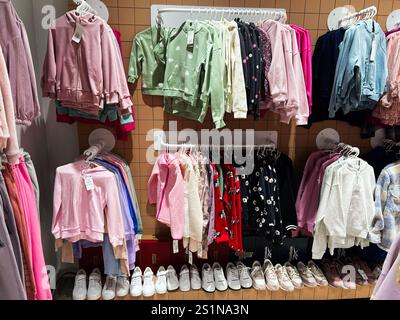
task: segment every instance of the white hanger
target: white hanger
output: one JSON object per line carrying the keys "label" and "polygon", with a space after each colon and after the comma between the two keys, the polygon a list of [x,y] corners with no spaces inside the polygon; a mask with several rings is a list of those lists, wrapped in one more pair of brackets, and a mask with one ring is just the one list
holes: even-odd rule
{"label": "white hanger", "polygon": [[96,16],[97,12],[84,0],[74,0],[75,3],[79,5],[78,6],[76,9],[76,12],[80,14],[89,13],[95,14]]}

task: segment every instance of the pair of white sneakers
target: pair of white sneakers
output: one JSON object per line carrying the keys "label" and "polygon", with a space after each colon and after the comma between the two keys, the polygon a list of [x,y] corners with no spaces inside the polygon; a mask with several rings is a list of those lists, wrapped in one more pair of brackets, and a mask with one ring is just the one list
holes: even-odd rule
{"label": "pair of white sneakers", "polygon": [[130,293],[131,296],[136,297],[143,295],[145,297],[152,297],[155,293],[160,294],[164,294],[168,291],[176,291],[179,287],[179,281],[175,270],[172,266],[168,266],[167,270],[162,266],[158,269],[156,277],[150,267],[146,268],[143,274],[140,268],[136,267],[131,278]]}
{"label": "pair of white sneakers", "polygon": [[219,263],[214,263],[212,268],[209,263],[205,263],[202,268],[202,286],[203,290],[210,293],[215,292],[215,290],[220,291],[226,291],[228,288],[228,284],[226,279],[224,273],[223,269]]}
{"label": "pair of white sneakers", "polygon": [[113,300],[116,296],[121,297],[126,296],[129,292],[129,279],[127,275],[119,276],[107,276],[104,288],[102,288],[102,278],[100,270],[96,267],[89,276],[89,284],[87,287],[87,277],[86,273],[84,269],[79,270],[75,277],[75,282],[73,292],[73,300],[98,300],[101,298],[104,300]]}
{"label": "pair of white sneakers", "polygon": [[198,269],[196,265],[192,264],[189,269],[187,265],[182,266],[180,271],[179,286],[180,291],[185,292],[187,292],[191,290],[200,290],[202,286],[202,284],[200,276]]}

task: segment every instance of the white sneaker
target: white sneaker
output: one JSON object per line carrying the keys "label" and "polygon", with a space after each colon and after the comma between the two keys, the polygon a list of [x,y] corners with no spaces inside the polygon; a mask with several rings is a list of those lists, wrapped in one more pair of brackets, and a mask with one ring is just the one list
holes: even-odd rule
{"label": "white sneaker", "polygon": [[73,300],[85,300],[87,295],[87,276],[85,270],[81,269],[76,273],[75,280],[73,291]]}
{"label": "white sneaker", "polygon": [[128,275],[121,275],[123,276],[118,276],[117,281],[116,289],[116,293],[117,297],[124,297],[128,295],[130,287],[129,279]]}
{"label": "white sneaker", "polygon": [[215,286],[217,290],[222,292],[227,290],[228,288],[227,280],[226,280],[223,269],[219,263],[214,263],[213,266],[213,270],[215,282]]}
{"label": "white sneaker", "polygon": [[142,272],[140,268],[138,267],[137,266],[134,270],[134,271],[131,278],[130,291],[130,295],[133,297],[137,297],[142,295],[143,288],[142,277]]}
{"label": "white sneaker", "polygon": [[302,262],[298,262],[297,267],[299,273],[302,279],[305,286],[310,287],[315,287],[318,285],[317,282],[309,268]]}
{"label": "white sneaker", "polygon": [[299,289],[303,288],[304,286],[302,279],[296,267],[293,266],[290,262],[286,262],[284,265],[291,281],[294,287],[294,288]]}
{"label": "white sneaker", "polygon": [[89,277],[89,283],[87,295],[87,299],[92,301],[94,300],[98,300],[101,298],[102,294],[102,286],[101,273],[99,269],[95,268],[92,272]]}
{"label": "white sneaker", "polygon": [[264,276],[261,265],[259,261],[254,261],[252,267],[251,275],[253,284],[253,288],[257,290],[265,290],[266,288],[266,284]]}
{"label": "white sneaker", "polygon": [[174,291],[178,289],[179,287],[179,282],[176,271],[173,266],[169,265],[167,269],[167,287],[168,291]]}
{"label": "white sneaker", "polygon": [[194,290],[200,290],[202,286],[202,282],[200,276],[200,274],[196,265],[192,264],[190,267],[190,279],[191,289]]}
{"label": "white sneaker", "polygon": [[179,280],[179,287],[180,291],[185,292],[191,291],[190,290],[191,286],[190,277],[190,272],[188,267],[186,266],[188,265],[183,265],[181,268]]}
{"label": "white sneaker", "polygon": [[279,264],[278,263],[275,267],[275,269],[280,287],[282,290],[292,292],[290,291],[294,291],[294,287],[288,274],[286,270],[286,268]]}
{"label": "white sneaker", "polygon": [[167,291],[167,272],[163,266],[160,266],[157,272],[157,277],[155,287],[157,294],[165,294]]}
{"label": "white sneaker", "polygon": [[252,287],[252,280],[249,272],[249,268],[245,266],[242,262],[239,261],[236,266],[237,266],[238,272],[239,272],[241,288],[248,289]]}
{"label": "white sneaker", "polygon": [[105,300],[112,300],[115,298],[116,292],[117,277],[115,276],[107,276],[105,284],[103,288],[102,295],[102,299]]}
{"label": "white sneaker", "polygon": [[263,267],[266,283],[266,288],[270,291],[278,291],[279,289],[279,283],[277,275],[274,267],[272,263],[268,258],[264,262]]}
{"label": "white sneaker", "polygon": [[214,277],[214,273],[211,267],[208,263],[207,263],[203,265],[202,270],[202,288],[207,292],[214,292],[216,288],[215,285]]}
{"label": "white sneaker", "polygon": [[320,268],[316,265],[314,261],[310,260],[307,265],[312,274],[316,281],[318,285],[323,286],[328,286],[328,282],[324,274]]}
{"label": "white sneaker", "polygon": [[155,293],[154,275],[152,270],[150,269],[152,268],[147,267],[144,272],[143,279],[143,289],[142,289],[144,298],[145,297],[150,297],[154,295]]}
{"label": "white sneaker", "polygon": [[226,267],[226,272],[227,282],[230,289],[235,290],[239,290],[241,289],[241,285],[239,271],[237,267],[232,263],[228,263]]}

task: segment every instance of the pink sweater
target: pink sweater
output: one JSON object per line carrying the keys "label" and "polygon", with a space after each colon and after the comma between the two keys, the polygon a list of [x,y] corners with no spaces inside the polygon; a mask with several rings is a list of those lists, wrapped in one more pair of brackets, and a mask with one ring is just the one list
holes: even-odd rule
{"label": "pink sweater", "polygon": [[153,171],[148,182],[148,198],[150,204],[157,204],[157,209],[156,216],[158,221],[170,227],[172,239],[179,240],[183,238],[184,222],[184,182],[179,160],[175,155],[169,153],[165,153],[160,155],[153,169]]}
{"label": "pink sweater", "polygon": [[[43,67],[43,74],[41,82],[43,96],[59,100],[70,106],[82,109],[86,112],[97,114],[104,102],[108,104],[118,104],[119,110],[123,113],[131,112],[132,102],[122,62],[117,63],[120,59],[115,42],[113,31],[101,18],[90,14],[79,16],[75,11],[71,11],[56,20],[56,27],[49,30],[47,52]],[[83,30],[81,39],[79,43],[72,41],[77,23],[81,25]]]}
{"label": "pink sweater", "polygon": [[71,242],[75,242],[83,239],[93,242],[103,242],[103,233],[108,233],[112,246],[121,250],[125,246],[124,235],[124,229],[121,210],[118,193],[118,188],[114,174],[102,167],[98,167],[85,170],[85,174],[90,175],[93,179],[95,189],[87,192],[82,172],[86,165],[84,161],[77,162],[57,168],[54,189],[53,215],[52,232],[56,239],[65,239]]}
{"label": "pink sweater", "polygon": [[2,134],[0,140],[1,147],[6,147],[6,153],[8,160],[10,164],[19,164],[18,156],[19,158],[19,148],[16,130],[14,107],[10,83],[8,76],[6,64],[2,52],[1,47],[0,50],[0,105],[2,116],[0,116]]}

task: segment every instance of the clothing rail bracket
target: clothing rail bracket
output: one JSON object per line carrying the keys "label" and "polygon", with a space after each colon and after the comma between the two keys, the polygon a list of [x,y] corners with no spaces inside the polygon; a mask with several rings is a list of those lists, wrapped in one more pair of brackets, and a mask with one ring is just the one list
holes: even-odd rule
{"label": "clothing rail bracket", "polygon": [[102,151],[110,152],[114,149],[116,142],[114,135],[110,131],[106,129],[101,128],[93,131],[90,133],[88,141],[90,146],[84,153],[88,162],[92,160]]}
{"label": "clothing rail bracket", "polygon": [[320,131],[316,138],[316,146],[317,146],[319,150],[327,150],[332,149],[332,147],[340,142],[340,136],[337,130],[336,130],[332,128],[327,128],[321,131]]}
{"label": "clothing rail bracket", "polygon": [[387,30],[390,31],[400,27],[400,9],[398,9],[393,11],[387,16],[386,26]]}

